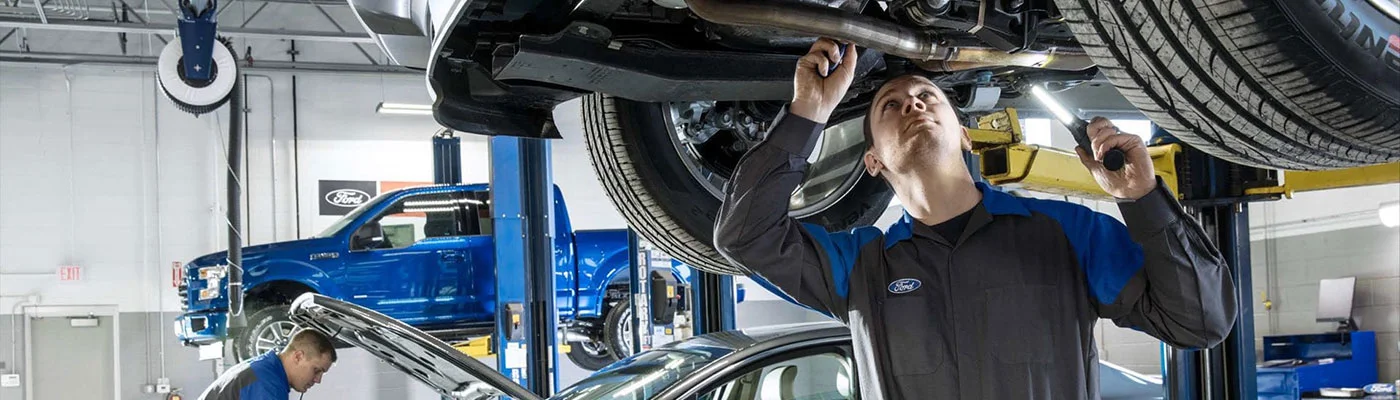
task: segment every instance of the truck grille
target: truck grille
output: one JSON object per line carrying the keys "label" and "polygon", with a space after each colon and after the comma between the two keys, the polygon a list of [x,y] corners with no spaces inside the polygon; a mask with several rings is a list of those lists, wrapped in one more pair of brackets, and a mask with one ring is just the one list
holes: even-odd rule
{"label": "truck grille", "polygon": [[182,275],[176,289],[180,300],[181,311],[189,311],[188,292],[188,275]]}

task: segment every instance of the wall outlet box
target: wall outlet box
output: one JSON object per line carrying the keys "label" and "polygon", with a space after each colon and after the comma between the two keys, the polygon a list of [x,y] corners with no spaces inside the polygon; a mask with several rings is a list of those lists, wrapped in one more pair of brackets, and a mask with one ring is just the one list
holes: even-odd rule
{"label": "wall outlet box", "polygon": [[155,393],[155,385],[149,384],[147,384],[143,386],[143,392],[148,394],[153,393]]}
{"label": "wall outlet box", "polygon": [[159,384],[157,385],[156,386],[156,392],[159,393],[163,394],[170,393],[171,389],[170,385],[168,384]]}
{"label": "wall outlet box", "polygon": [[5,374],[0,376],[0,387],[20,387],[20,374]]}

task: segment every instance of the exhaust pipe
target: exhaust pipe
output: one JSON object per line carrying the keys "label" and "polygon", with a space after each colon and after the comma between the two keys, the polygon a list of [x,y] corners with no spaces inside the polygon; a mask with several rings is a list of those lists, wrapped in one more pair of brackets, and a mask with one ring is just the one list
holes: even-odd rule
{"label": "exhaust pipe", "polygon": [[981,47],[947,47],[929,34],[887,21],[830,7],[780,0],[685,0],[690,10],[705,20],[719,24],[777,28],[854,43],[889,54],[911,59],[922,68],[934,71],[950,71],[1003,66],[1017,66],[1069,70],[1082,70],[1094,65],[1087,55],[1077,52],[1055,51],[1026,51],[1010,54],[998,49]]}
{"label": "exhaust pipe", "polygon": [[932,36],[892,23],[830,7],[774,0],[685,0],[690,10],[705,20],[719,24],[778,28],[851,42],[886,53],[916,60],[927,60],[942,59],[947,53],[947,49],[939,45]]}
{"label": "exhaust pipe", "polygon": [[915,60],[914,63],[923,69],[936,72],[951,72],[967,70],[1009,66],[1031,67],[1045,69],[1072,71],[1084,70],[1095,66],[1093,60],[1081,51],[1056,48],[1046,51],[1023,51],[1015,53],[1008,53],[999,49],[989,48],[960,47],[950,50],[950,55],[942,60]]}

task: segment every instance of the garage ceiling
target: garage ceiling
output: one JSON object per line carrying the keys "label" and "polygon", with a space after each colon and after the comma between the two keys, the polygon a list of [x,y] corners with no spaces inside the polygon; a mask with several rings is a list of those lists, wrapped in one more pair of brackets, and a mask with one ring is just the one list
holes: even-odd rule
{"label": "garage ceiling", "polygon": [[[12,62],[153,64],[162,47],[172,38],[175,28],[177,0],[0,0],[0,61]],[[293,67],[292,62],[317,69],[365,70],[378,72],[400,70],[390,65],[357,20],[344,0],[228,0],[221,2],[218,17],[220,34],[229,38],[241,59],[266,68]]]}

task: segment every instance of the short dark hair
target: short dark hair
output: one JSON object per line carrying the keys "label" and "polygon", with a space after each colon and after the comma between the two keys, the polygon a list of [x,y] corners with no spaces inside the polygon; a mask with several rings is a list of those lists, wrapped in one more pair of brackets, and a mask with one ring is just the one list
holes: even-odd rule
{"label": "short dark hair", "polygon": [[319,356],[324,355],[329,356],[332,363],[336,362],[338,358],[334,345],[328,337],[320,332],[309,328],[303,328],[295,333],[292,338],[283,351],[288,352],[295,350],[300,350],[305,354],[312,356]]}

